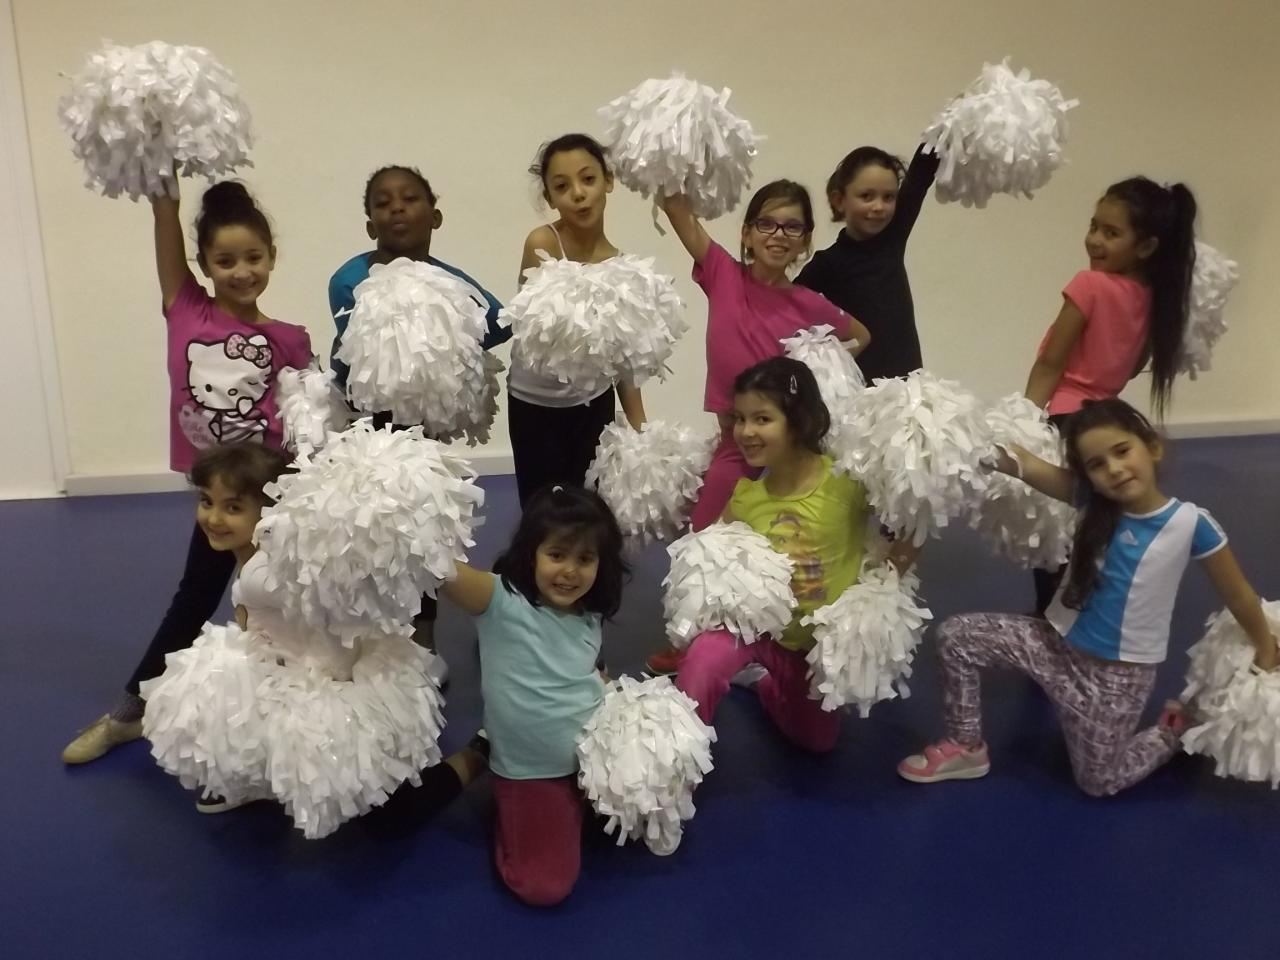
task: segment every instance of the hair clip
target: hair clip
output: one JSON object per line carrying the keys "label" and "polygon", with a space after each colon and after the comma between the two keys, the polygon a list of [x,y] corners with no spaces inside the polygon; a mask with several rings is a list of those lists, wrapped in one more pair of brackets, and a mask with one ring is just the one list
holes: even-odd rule
{"label": "hair clip", "polygon": [[559,493],[563,492],[564,488],[560,485],[554,485],[551,489],[551,493]]}
{"label": "hair clip", "polygon": [[789,387],[789,393],[794,396],[798,391],[798,384],[796,376],[792,375],[790,378]]}

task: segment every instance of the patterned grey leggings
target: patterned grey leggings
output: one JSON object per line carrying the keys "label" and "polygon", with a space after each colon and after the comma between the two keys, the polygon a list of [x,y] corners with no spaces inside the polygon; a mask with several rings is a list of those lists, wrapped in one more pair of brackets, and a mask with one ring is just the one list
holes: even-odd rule
{"label": "patterned grey leggings", "polygon": [[1057,709],[1078,786],[1092,796],[1112,795],[1136,783],[1168,761],[1178,750],[1178,740],[1171,731],[1158,725],[1136,734],[1139,718],[1153,688],[1157,666],[1097,660],[1073,649],[1048,622],[1031,617],[1005,614],[968,614],[947,618],[938,629],[938,647],[944,673],[944,708],[948,736],[960,745],[971,746],[982,743],[980,667],[1012,667],[1030,676],[1046,693]]}

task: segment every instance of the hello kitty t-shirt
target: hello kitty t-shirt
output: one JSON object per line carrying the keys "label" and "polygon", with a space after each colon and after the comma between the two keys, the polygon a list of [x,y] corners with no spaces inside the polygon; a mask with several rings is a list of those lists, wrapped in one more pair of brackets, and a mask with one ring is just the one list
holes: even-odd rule
{"label": "hello kitty t-shirt", "polygon": [[166,314],[168,333],[168,367],[170,382],[171,470],[188,473],[200,450],[222,443],[246,441],[259,442],[276,449],[284,449],[275,395],[276,373],[284,367],[305,368],[313,356],[307,329],[279,321],[250,325],[222,311],[195,278],[190,276]]}

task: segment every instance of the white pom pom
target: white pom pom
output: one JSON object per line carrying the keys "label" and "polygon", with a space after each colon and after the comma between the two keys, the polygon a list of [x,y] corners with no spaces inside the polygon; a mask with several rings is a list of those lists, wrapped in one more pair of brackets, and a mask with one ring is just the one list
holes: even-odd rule
{"label": "white pom pom", "polygon": [[831,416],[833,427],[846,419],[850,412],[853,399],[865,389],[865,380],[860,369],[844,343],[837,339],[830,325],[820,325],[799,332],[791,337],[781,340],[786,355],[807,365],[813,372],[823,400]]}
{"label": "white pom pom", "polygon": [[627,187],[656,200],[680,193],[689,195],[696,216],[710,220],[734,209],[751,181],[751,167],[759,140],[749,123],[728,109],[729,88],[718,91],[675,72],[668,80],[650,79],[597,111],[605,126],[605,136],[618,180]]}
{"label": "white pom pom", "polygon": [[885,525],[919,545],[965,511],[975,493],[983,491],[987,481],[980,464],[992,445],[979,400],[954,382],[939,379],[921,369],[903,378],[884,378],[853,398],[849,418],[834,430],[831,445],[837,468],[856,476],[866,487],[869,501]]}
{"label": "white pom pom", "polygon": [[477,300],[469,284],[442,268],[401,257],[388,264],[373,264],[368,277],[354,288],[355,304],[336,356],[350,367],[346,388],[354,406],[367,413],[389,412],[396,424],[422,424],[429,435],[444,441],[466,435],[472,444],[486,440],[496,407],[497,375],[501,361],[485,355],[481,343],[486,327],[487,305]]}
{"label": "white pom pom", "polygon": [[790,584],[795,565],[791,558],[774,550],[767,539],[743,522],[713,524],[703,530],[685,535],[667,548],[671,559],[669,574],[663,579],[664,605],[668,636],[676,647],[685,647],[702,631],[724,628],[737,635],[743,641],[750,644],[763,634],[779,634],[790,623],[796,602]]}
{"label": "white pom pom", "polygon": [[942,202],[959,201],[965,206],[984,207],[993,194],[1002,193],[1031,197],[1034,191],[1045,185],[1054,171],[1064,162],[1063,150],[1067,134],[1066,112],[1079,104],[1079,100],[1066,100],[1059,89],[1045,80],[1031,80],[1025,69],[1015,75],[1006,60],[1000,64],[984,64],[982,72],[961,97],[946,105],[921,136],[925,147],[939,156],[940,164],[936,178],[938,199]]}
{"label": "white pom pom", "polygon": [[638,432],[621,420],[603,430],[595,456],[586,473],[586,484],[596,488],[615,516],[624,535],[637,546],[674,539],[687,526],[690,512],[701,488],[716,444],[716,436],[680,425],[650,420]]}
{"label": "white pom pom", "polygon": [[72,138],[75,155],[85,165],[87,186],[113,198],[123,194],[132,198],[163,195],[171,190],[175,164],[182,175],[222,176],[250,163],[246,153],[252,142],[249,111],[242,101],[234,77],[203,48],[154,42],[130,48],[107,43],[92,55],[72,80],[73,89],[58,101],[59,122]]}
{"label": "white pom pom", "polygon": [[911,664],[926,621],[932,619],[931,611],[917,604],[918,579],[912,572],[902,577],[891,563],[865,563],[859,581],[845,590],[833,603],[818,609],[801,621],[814,626],[814,645],[805,658],[811,666],[811,689],[814,699],[821,699],[823,709],[829,711],[853,704],[864,718],[879,701],[910,695],[905,681],[911,674]]}
{"label": "white pom pom", "polygon": [[[1012,560],[1028,568],[1056,569],[1068,560],[1078,516],[1076,507],[1040,493],[1019,479],[993,472],[986,477],[986,490],[969,517],[970,526]],[[1061,438],[1044,411],[1021,394],[1010,394],[987,411],[985,419],[995,445],[1016,445],[1057,466],[1065,464]]]}
{"label": "white pom pom", "polygon": [[578,739],[579,784],[598,815],[609,818],[604,831],[617,834],[619,846],[628,839],[643,838],[651,851],[662,856],[673,852],[681,841],[683,823],[695,815],[692,792],[712,768],[711,745],[716,739],[715,730],[698,719],[695,703],[673,685],[669,677],[659,677],[640,682],[625,676],[613,684]]}
{"label": "white pom pom", "polygon": [[[1186,731],[1181,739],[1185,750],[1214,758],[1216,775],[1254,782],[1269,782],[1273,789],[1280,786],[1280,671],[1262,672],[1253,667],[1255,647],[1228,610],[1223,610],[1209,618],[1206,635],[1189,649],[1190,666],[1182,699],[1189,701],[1197,724]],[[1263,609],[1273,635],[1280,636],[1280,601],[1263,602]]]}
{"label": "white pom pom", "polygon": [[1195,245],[1196,257],[1192,277],[1188,320],[1179,370],[1196,380],[1198,373],[1211,369],[1212,350],[1227,328],[1223,313],[1226,303],[1239,278],[1239,265],[1208,244],[1197,241]]}
{"label": "white pom pom", "polygon": [[352,419],[350,410],[335,382],[334,371],[323,371],[314,365],[303,370],[286,367],[281,369],[277,375],[277,403],[286,446],[300,456],[310,456],[322,448],[331,436],[347,429]]}
{"label": "white pom pom", "polygon": [[594,265],[549,258],[525,271],[525,283],[501,313],[501,319],[512,328],[513,341],[531,370],[572,384],[584,392],[599,392],[619,378],[638,386],[653,376],[664,378],[673,347],[687,327],[673,279],[653,271],[653,260],[622,254]]}
{"label": "white pom pom", "polygon": [[433,595],[441,580],[454,576],[456,563],[464,558],[484,495],[468,465],[441,444],[424,438],[420,426],[400,431],[374,430],[368,421],[359,421],[348,431],[333,438],[315,459],[301,461],[299,473],[285,474],[265,491],[278,502],[265,509],[255,535],[267,559],[268,583],[288,615],[350,642],[373,627],[390,634],[406,634],[424,592]]}

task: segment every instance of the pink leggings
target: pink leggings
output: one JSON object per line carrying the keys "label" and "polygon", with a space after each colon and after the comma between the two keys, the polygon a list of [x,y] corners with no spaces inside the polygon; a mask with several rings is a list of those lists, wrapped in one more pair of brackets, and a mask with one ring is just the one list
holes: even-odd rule
{"label": "pink leggings", "polygon": [[760,472],[747,464],[730,430],[722,433],[720,441],[714,453],[703,483],[698,500],[691,514],[691,527],[693,531],[701,530],[717,521],[730,501],[735,486],[739,480],[745,477],[756,478]]}
{"label": "pink leggings", "polygon": [[521,901],[534,906],[550,906],[562,902],[572,890],[579,875],[583,818],[583,798],[574,776],[552,779],[512,780],[494,774],[492,788],[497,810],[495,837],[495,863],[503,882]]}
{"label": "pink leggings", "polygon": [[792,743],[807,751],[818,753],[830,751],[835,747],[840,728],[840,714],[821,710],[820,702],[809,698],[808,666],[804,654],[784,648],[769,638],[762,638],[751,644],[741,644],[735,635],[725,630],[707,631],[695,638],[680,665],[676,686],[698,703],[697,713],[705,723],[712,724],[717,705],[728,689],[731,678],[750,663],[760,663],[768,672],[755,687],[759,699],[777,727]]}

